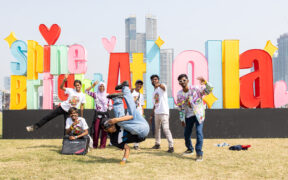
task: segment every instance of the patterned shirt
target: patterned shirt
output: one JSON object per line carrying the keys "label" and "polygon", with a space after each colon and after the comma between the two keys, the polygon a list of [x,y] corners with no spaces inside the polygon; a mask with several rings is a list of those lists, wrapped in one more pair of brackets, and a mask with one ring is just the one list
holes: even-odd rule
{"label": "patterned shirt", "polygon": [[212,93],[213,87],[208,83],[206,83],[205,87],[201,86],[202,87],[193,86],[189,88],[188,93],[183,92],[183,90],[180,90],[177,94],[177,105],[180,109],[184,109],[187,116],[187,111],[192,110],[194,114],[195,114],[197,119],[200,124],[204,122],[205,118],[205,111],[206,107],[203,102],[202,99],[202,98],[204,95],[208,95],[211,91]]}
{"label": "patterned shirt", "polygon": [[85,92],[85,93],[92,97],[94,99],[95,103],[95,109],[98,111],[102,112],[106,112],[107,110],[111,110],[112,108],[112,104],[111,99],[110,101],[107,97],[105,101],[106,102],[101,102],[97,96],[97,93],[96,92],[86,91]]}

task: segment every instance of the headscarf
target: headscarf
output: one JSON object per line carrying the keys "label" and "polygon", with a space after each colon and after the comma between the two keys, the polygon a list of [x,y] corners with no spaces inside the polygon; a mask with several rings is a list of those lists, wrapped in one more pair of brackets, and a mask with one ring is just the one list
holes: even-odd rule
{"label": "headscarf", "polygon": [[[104,108],[104,111],[106,111],[108,107],[108,100],[106,96],[107,96],[105,83],[104,82],[100,82],[98,86],[97,92],[96,92],[98,100],[98,102],[100,105],[100,106]],[[103,85],[105,89],[103,92],[99,92],[101,91],[99,89],[101,85]]]}

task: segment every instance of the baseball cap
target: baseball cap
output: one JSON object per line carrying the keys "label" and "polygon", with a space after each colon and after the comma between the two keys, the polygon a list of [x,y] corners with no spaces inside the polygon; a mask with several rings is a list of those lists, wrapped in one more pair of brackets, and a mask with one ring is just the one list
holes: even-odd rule
{"label": "baseball cap", "polygon": [[111,120],[107,118],[103,118],[101,122],[101,126],[106,130],[112,126],[114,125],[110,124],[109,125],[109,120]]}

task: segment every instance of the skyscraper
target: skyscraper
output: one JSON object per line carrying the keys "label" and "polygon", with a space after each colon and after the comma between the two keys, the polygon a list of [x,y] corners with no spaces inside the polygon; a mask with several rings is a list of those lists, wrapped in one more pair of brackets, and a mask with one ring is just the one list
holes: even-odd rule
{"label": "skyscraper", "polygon": [[174,56],[174,50],[172,49],[160,49],[160,76],[161,82],[166,84],[167,85],[167,89],[168,97],[172,97],[172,68]]}
{"label": "skyscraper", "polygon": [[278,49],[278,56],[273,58],[273,72],[274,82],[281,80],[284,80],[288,85],[288,33],[282,35],[277,39]]}
{"label": "skyscraper", "polygon": [[144,33],[136,33],[136,44],[137,42],[136,51],[138,53],[144,53],[144,58],[146,54],[146,34]]}
{"label": "skyscraper", "polygon": [[156,40],[157,38],[157,20],[154,16],[150,15],[147,15],[145,19],[146,36],[146,40]]}
{"label": "skyscraper", "polygon": [[125,19],[125,39],[126,45],[125,43],[126,48],[126,52],[131,53],[137,52],[136,51],[136,22],[136,18],[135,16],[131,16]]}
{"label": "skyscraper", "polygon": [[11,80],[10,76],[5,76],[4,79],[4,89],[8,91],[10,91],[10,78]]}

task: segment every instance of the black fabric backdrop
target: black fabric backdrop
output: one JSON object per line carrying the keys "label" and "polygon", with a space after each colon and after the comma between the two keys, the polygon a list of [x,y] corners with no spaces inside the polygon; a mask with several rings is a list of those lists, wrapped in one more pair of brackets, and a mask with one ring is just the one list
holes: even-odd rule
{"label": "black fabric backdrop", "polygon": [[[208,109],[206,112],[206,119],[204,123],[204,137],[207,138],[288,138],[288,109]],[[3,110],[3,139],[47,139],[62,138],[64,133],[64,117],[60,116],[52,120],[35,132],[27,133],[25,127],[34,123],[51,111],[52,110]],[[183,138],[184,130],[180,123],[178,110],[172,109],[170,111],[170,129],[174,138]],[[91,125],[94,112],[94,110],[84,110],[84,116],[89,126]],[[144,116],[149,117],[151,113],[151,109],[147,109]],[[153,137],[152,128],[151,129],[148,137]],[[195,137],[195,126],[193,132],[193,137]],[[161,136],[164,137],[163,131]],[[111,116],[113,116],[113,112],[111,112]]]}

